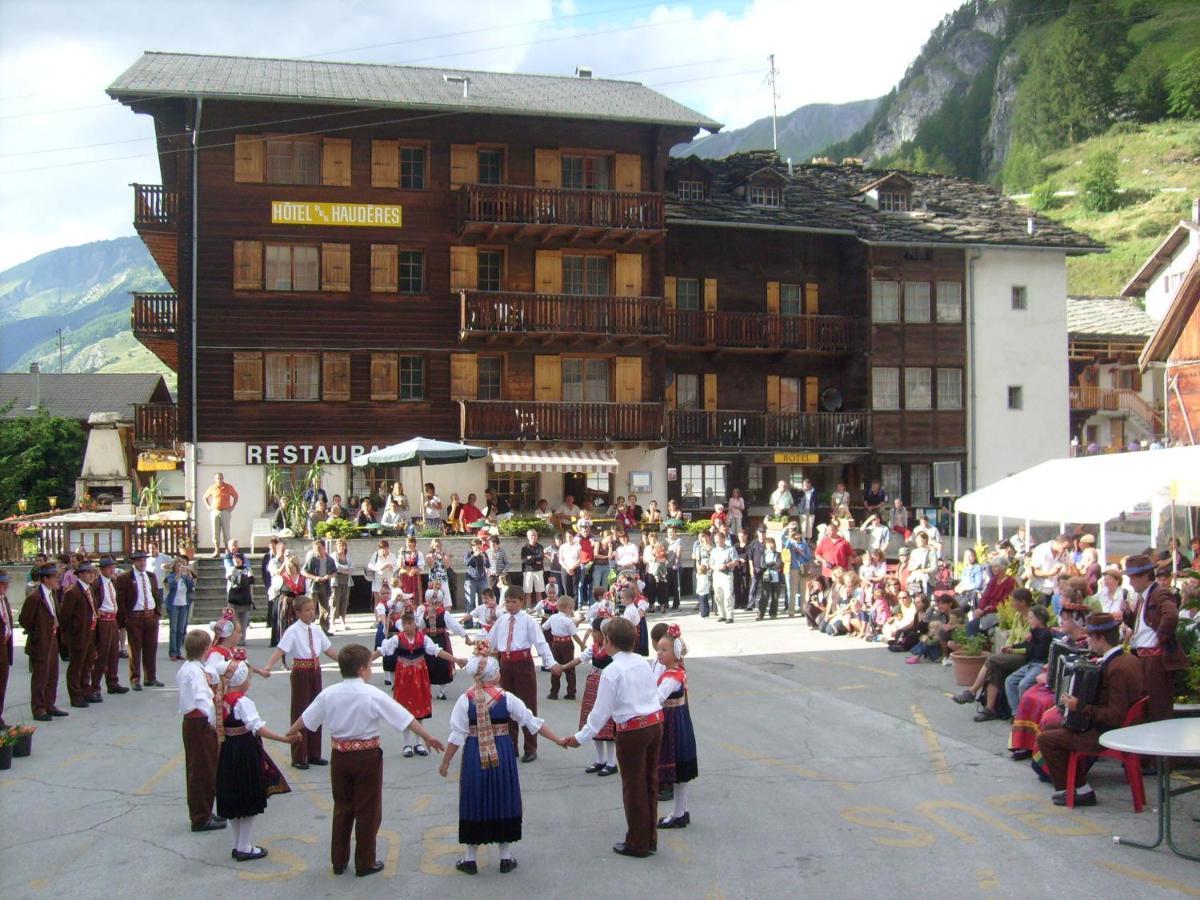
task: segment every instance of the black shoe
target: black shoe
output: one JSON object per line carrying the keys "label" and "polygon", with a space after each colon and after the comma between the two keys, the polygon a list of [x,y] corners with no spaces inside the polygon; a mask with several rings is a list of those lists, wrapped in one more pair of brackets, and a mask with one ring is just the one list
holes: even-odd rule
{"label": "black shoe", "polygon": [[674,790],[673,785],[667,785],[659,789],[658,796],[659,802],[673,800],[674,794]]}
{"label": "black shoe", "polygon": [[69,712],[53,707],[49,711],[50,715],[54,717],[65,717],[69,716]]}
{"label": "black shoe", "polygon": [[575,700],[577,695],[573,694],[565,694],[564,699],[569,701],[571,700]]}
{"label": "black shoe", "polygon": [[975,699],[975,694],[967,688],[952,697],[953,701],[959,704],[965,704],[973,702]]}
{"label": "black shoe", "polygon": [[533,751],[526,751],[521,758],[521,763],[528,763],[537,760],[537,753]]}
{"label": "black shoe", "polygon": [[52,720],[52,716],[47,713],[36,713],[32,716],[36,721],[40,721],[47,722]]}
{"label": "black shoe", "polygon": [[310,759],[307,763],[311,766],[325,766],[329,765],[329,760],[322,758],[318,758],[314,759]]}
{"label": "black shoe", "polygon": [[223,824],[227,822],[227,818],[215,814],[210,817],[210,821],[220,824]]}
{"label": "black shoe", "polygon": [[647,851],[636,851],[627,847],[625,843],[620,843],[613,845],[613,851],[620,855],[636,858],[648,858],[651,854]]}
{"label": "black shoe", "polygon": [[551,700],[555,700],[555,701],[559,699],[557,694],[548,694],[546,698],[546,699]]}
{"label": "black shoe", "polygon": [[245,853],[238,851],[234,851],[234,859],[240,862],[249,861],[265,858],[269,853],[265,848],[257,847],[252,847],[251,851]]}
{"label": "black shoe", "polygon": [[365,870],[355,872],[356,877],[366,877],[377,874],[385,869],[385,864],[382,862],[377,862]]}
{"label": "black shoe", "polygon": [[131,689],[136,692],[139,692],[143,690],[142,686],[140,682],[132,682]]}
{"label": "black shoe", "polygon": [[605,777],[617,774],[619,770],[617,766],[605,765],[603,769],[597,774],[601,777]]}
{"label": "black shoe", "polygon": [[84,700],[77,701],[73,700],[70,703],[71,707],[76,708],[82,708],[86,709],[88,707],[88,703]]}
{"label": "black shoe", "polygon": [[997,714],[985,708],[973,717],[973,721],[978,723],[998,719]]}
{"label": "black shoe", "polygon": [[124,659],[128,659],[129,655],[127,651],[123,650],[119,652],[119,658]]}
{"label": "black shoe", "polygon": [[336,865],[332,866],[332,871],[334,875],[341,875],[345,873],[347,867],[345,863],[341,865]]}
{"label": "black shoe", "polygon": [[115,687],[108,688],[108,692],[110,695],[117,694],[124,694],[129,692],[130,688],[117,684]]}
{"label": "black shoe", "polygon": [[595,774],[602,771],[605,767],[605,764],[597,762],[592,764],[584,770],[586,774]]}
{"label": "black shoe", "polygon": [[1023,761],[1031,758],[1033,754],[1031,750],[1015,750],[1011,752],[1011,759],[1014,761]]}
{"label": "black shoe", "polygon": [[[1091,791],[1086,794],[1082,794],[1077,790],[1074,802],[1074,807],[1096,806],[1097,802],[1097,797],[1094,791]],[[1065,807],[1067,804],[1066,791],[1061,792],[1057,792],[1053,795],[1052,799],[1053,805]]]}
{"label": "black shoe", "polygon": [[165,685],[162,681],[154,680],[147,683],[146,684],[147,687],[165,687]]}
{"label": "black shoe", "polygon": [[292,768],[300,770],[309,770],[309,763],[305,762],[301,763],[297,762],[292,762],[291,765]]}
{"label": "black shoe", "polygon": [[222,820],[218,822],[215,818],[210,818],[207,822],[198,824],[192,824],[191,827],[192,832],[203,832],[219,830],[226,828],[226,822]]}
{"label": "black shoe", "polygon": [[501,874],[507,874],[516,868],[518,864],[514,858],[500,859],[499,870]]}
{"label": "black shoe", "polygon": [[679,817],[664,817],[658,821],[657,827],[661,829],[680,829],[688,827],[690,823],[690,810]]}
{"label": "black shoe", "polygon": [[98,693],[92,695],[85,698],[86,702],[92,704],[96,704],[104,702],[102,696]]}
{"label": "black shoe", "polygon": [[478,871],[476,861],[459,860],[454,867],[459,871],[471,875],[476,875]]}

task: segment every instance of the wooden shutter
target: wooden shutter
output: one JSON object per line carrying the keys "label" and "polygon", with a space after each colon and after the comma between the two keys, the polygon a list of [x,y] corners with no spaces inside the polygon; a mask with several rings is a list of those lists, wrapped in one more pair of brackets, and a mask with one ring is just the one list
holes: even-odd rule
{"label": "wooden shutter", "polygon": [[234,352],[233,357],[233,400],[238,401],[259,401],[263,399],[263,355],[259,352]]}
{"label": "wooden shutter", "polygon": [[804,287],[804,311],[806,315],[815,315],[819,314],[819,285],[816,283],[806,283]]}
{"label": "wooden shutter", "polygon": [[677,288],[676,276],[664,276],[664,292],[665,304],[667,308],[675,308],[676,304]]}
{"label": "wooden shutter", "polygon": [[456,292],[462,290],[475,290],[478,285],[478,275],[477,252],[475,247],[463,246],[450,246],[450,290]]}
{"label": "wooden shutter", "polygon": [[451,400],[472,400],[478,397],[478,374],[476,353],[451,353]]}
{"label": "wooden shutter", "polygon": [[536,355],[535,359],[534,388],[534,399],[538,402],[552,402],[561,400],[562,394],[561,358],[556,355]]}
{"label": "wooden shutter", "polygon": [[326,243],[321,246],[321,290],[328,291],[348,292],[350,288],[350,244],[334,244]]}
{"label": "wooden shutter", "polygon": [[707,411],[714,411],[718,409],[718,396],[717,375],[714,373],[706,373],[704,376],[704,409]]}
{"label": "wooden shutter", "polygon": [[322,399],[326,401],[350,401],[350,354],[346,352],[324,352],[322,356]]}
{"label": "wooden shutter", "polygon": [[776,281],[768,281],[766,287],[766,310],[768,314],[777,315],[780,313],[780,282]]}
{"label": "wooden shutter", "polygon": [[386,245],[372,244],[371,249],[371,292],[398,292],[398,248],[394,245]]}
{"label": "wooden shutter", "polygon": [[819,379],[815,376],[807,376],[804,380],[804,409],[806,413],[813,413],[818,412],[819,392]]}
{"label": "wooden shutter", "polygon": [[619,403],[640,403],[642,395],[641,386],[642,376],[641,357],[624,357],[616,356],[615,401]]}
{"label": "wooden shutter", "polygon": [[456,189],[464,184],[474,184],[478,182],[478,151],[475,145],[450,145],[450,181],[452,189]]}
{"label": "wooden shutter", "polygon": [[331,138],[325,137],[322,142],[322,184],[328,186],[351,187],[351,138]]}
{"label": "wooden shutter", "polygon": [[561,158],[559,150],[535,149],[535,187],[550,187],[554,188],[561,187]]}
{"label": "wooden shutter", "polygon": [[673,372],[667,371],[667,382],[665,386],[664,395],[665,405],[667,410],[675,410],[677,401],[677,393],[676,386],[677,374]]}
{"label": "wooden shutter", "polygon": [[383,188],[399,188],[399,148],[396,141],[372,141],[372,187]]}
{"label": "wooden shutter", "polygon": [[233,286],[235,290],[258,290],[263,288],[263,256],[262,243],[258,241],[234,241],[234,282]]}
{"label": "wooden shutter", "polygon": [[717,279],[713,278],[704,278],[704,292],[704,309],[707,311],[715,311],[717,308]]}
{"label": "wooden shutter", "polygon": [[562,266],[562,252],[558,250],[537,250],[535,256],[535,292],[543,294],[561,294],[563,289]]}
{"label": "wooden shutter", "polygon": [[396,353],[371,353],[371,400],[396,400],[398,396],[398,361]]}
{"label": "wooden shutter", "polygon": [[776,375],[768,375],[766,379],[766,403],[768,412],[779,412],[781,405],[781,399],[780,376]]}
{"label": "wooden shutter", "polygon": [[641,192],[641,157],[636,154],[630,154],[616,153],[615,158],[615,190],[626,192]]}
{"label": "wooden shutter", "polygon": [[263,183],[265,175],[265,163],[264,140],[258,135],[236,135],[235,140],[234,181],[238,183]]}
{"label": "wooden shutter", "polygon": [[617,253],[615,266],[616,270],[616,295],[624,297],[642,297],[642,255],[634,253]]}

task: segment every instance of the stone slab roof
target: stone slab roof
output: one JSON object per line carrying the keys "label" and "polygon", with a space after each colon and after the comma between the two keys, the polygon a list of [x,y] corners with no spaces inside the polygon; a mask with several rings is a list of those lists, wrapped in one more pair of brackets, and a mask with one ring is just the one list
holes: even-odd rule
{"label": "stone slab roof", "polygon": [[[458,69],[178,53],[147,52],[106,89],[111,97],[127,102],[148,97],[200,97],[220,99],[309,102],[434,110],[593,119],[697,127],[716,132],[721,124],[637,82],[607,79],[487,72]],[[447,82],[444,76],[469,79],[465,97],[462,81]]]}
{"label": "stone slab roof", "polygon": [[[134,422],[134,404],[172,401],[170,392],[162,375],[142,373],[114,374],[43,374],[39,376],[40,405],[52,415],[86,422],[91,414],[98,412],[117,412],[122,422]],[[0,409],[14,400],[13,407],[4,413],[4,418],[20,418],[34,416],[35,412],[28,409],[32,401],[34,376],[28,373],[0,373]]]}
{"label": "stone slab roof", "polygon": [[1068,334],[1073,337],[1115,337],[1148,338],[1154,334],[1157,324],[1138,304],[1122,297],[1096,297],[1078,296],[1067,298],[1067,324]]}

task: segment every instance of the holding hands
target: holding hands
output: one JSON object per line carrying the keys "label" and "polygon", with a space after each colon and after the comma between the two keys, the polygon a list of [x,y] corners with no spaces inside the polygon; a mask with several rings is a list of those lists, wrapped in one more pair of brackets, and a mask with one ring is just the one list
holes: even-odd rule
{"label": "holding hands", "polygon": [[464,658],[456,658],[454,661],[460,669],[465,667],[468,660]]}
{"label": "holding hands", "polygon": [[578,741],[573,735],[560,739],[558,742],[559,746],[565,749],[577,748],[581,747]]}

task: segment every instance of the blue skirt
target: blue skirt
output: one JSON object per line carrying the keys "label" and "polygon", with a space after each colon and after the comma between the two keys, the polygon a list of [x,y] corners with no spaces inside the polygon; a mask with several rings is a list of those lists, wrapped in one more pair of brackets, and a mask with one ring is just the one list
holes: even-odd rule
{"label": "blue skirt", "polygon": [[664,727],[658,767],[658,780],[660,785],[682,783],[694,780],[698,775],[698,757],[696,741],[688,704],[664,708]]}
{"label": "blue skirt", "polygon": [[[480,765],[478,737],[468,735],[462,749],[459,808],[459,841],[464,844],[509,843],[521,840],[522,826],[522,798],[515,749],[509,734],[502,730],[494,739],[499,764],[485,770]],[[501,697],[490,709],[491,723],[503,730],[508,723],[506,699]],[[474,705],[469,707],[468,717],[472,726],[477,722]]]}

